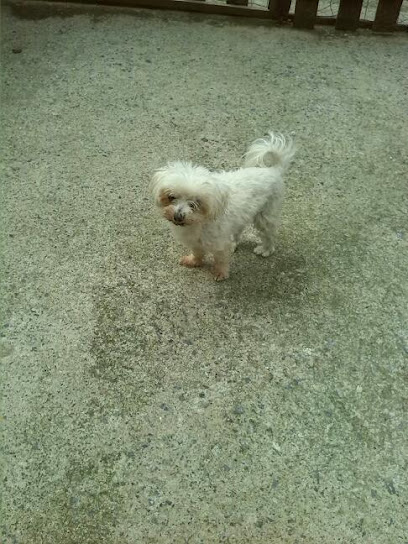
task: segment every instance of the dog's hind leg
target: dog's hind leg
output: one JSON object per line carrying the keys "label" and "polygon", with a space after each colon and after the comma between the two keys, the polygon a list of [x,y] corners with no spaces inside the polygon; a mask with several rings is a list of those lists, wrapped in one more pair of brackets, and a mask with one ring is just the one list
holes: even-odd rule
{"label": "dog's hind leg", "polygon": [[275,202],[262,210],[254,219],[254,225],[258,231],[261,239],[261,244],[255,247],[254,252],[256,254],[264,257],[268,257],[274,252],[277,233],[280,223],[280,201]]}
{"label": "dog's hind leg", "polygon": [[242,233],[244,229],[242,227],[239,231],[232,235],[232,242],[231,246],[232,252],[235,252],[238,245],[240,241]]}

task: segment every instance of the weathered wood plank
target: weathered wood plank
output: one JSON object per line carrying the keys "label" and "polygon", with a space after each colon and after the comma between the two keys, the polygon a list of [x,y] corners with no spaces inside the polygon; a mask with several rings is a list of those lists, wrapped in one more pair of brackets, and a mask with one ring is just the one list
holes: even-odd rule
{"label": "weathered wood plank", "polygon": [[392,32],[395,28],[398,18],[402,3],[402,0],[379,0],[376,13],[375,19],[373,25],[373,30],[380,32]]}
{"label": "weathered wood plank", "polygon": [[247,6],[248,4],[248,0],[227,0],[227,4],[234,5]]}
{"label": "weathered wood plank", "polygon": [[336,29],[341,30],[348,30],[353,31],[357,29],[359,25],[360,16],[363,3],[363,0],[341,0],[335,26]]}
{"label": "weathered wood plank", "polygon": [[268,4],[268,8],[270,12],[272,17],[282,21],[288,19],[289,12],[291,4],[291,0],[269,0]]}
{"label": "weathered wood plank", "polygon": [[312,29],[315,25],[319,0],[297,0],[295,10],[294,22],[294,26],[298,28]]}
{"label": "weathered wood plank", "polygon": [[[161,9],[177,11],[183,11],[198,12],[210,14],[238,16],[263,19],[272,19],[271,13],[265,8],[260,7],[254,8],[242,5],[213,4],[204,0],[73,0],[74,3],[85,5],[102,5],[115,7],[130,7],[154,9]],[[66,3],[68,0],[45,0],[51,3]]]}

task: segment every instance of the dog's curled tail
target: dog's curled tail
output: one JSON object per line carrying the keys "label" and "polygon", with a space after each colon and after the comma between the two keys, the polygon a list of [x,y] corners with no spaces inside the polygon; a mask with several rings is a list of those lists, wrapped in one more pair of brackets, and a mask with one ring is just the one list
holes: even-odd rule
{"label": "dog's curled tail", "polygon": [[295,145],[290,137],[287,138],[281,134],[277,133],[269,132],[267,137],[259,139],[253,142],[244,156],[244,163],[245,167],[266,167],[264,168],[277,167],[286,170],[289,166],[295,154]]}

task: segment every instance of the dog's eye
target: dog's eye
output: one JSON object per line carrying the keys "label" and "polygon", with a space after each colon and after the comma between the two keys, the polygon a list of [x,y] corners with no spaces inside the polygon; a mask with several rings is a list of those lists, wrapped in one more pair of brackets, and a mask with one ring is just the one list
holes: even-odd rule
{"label": "dog's eye", "polygon": [[198,203],[193,201],[190,201],[188,204],[191,209],[194,210],[198,208]]}
{"label": "dog's eye", "polygon": [[176,197],[173,195],[168,195],[168,199],[170,202],[174,201]]}

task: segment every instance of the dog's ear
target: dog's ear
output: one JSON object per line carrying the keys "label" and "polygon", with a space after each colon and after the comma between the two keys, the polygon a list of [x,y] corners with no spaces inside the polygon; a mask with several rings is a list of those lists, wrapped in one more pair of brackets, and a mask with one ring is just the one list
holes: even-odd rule
{"label": "dog's ear", "polygon": [[152,178],[150,185],[151,190],[156,204],[160,205],[161,201],[161,196],[163,187],[163,183],[165,179],[166,175],[167,167],[163,167],[155,171]]}
{"label": "dog's ear", "polygon": [[215,183],[210,183],[205,195],[203,195],[202,200],[202,205],[204,209],[205,214],[208,218],[212,220],[216,220],[219,216],[223,214],[227,206],[228,196],[228,189]]}

